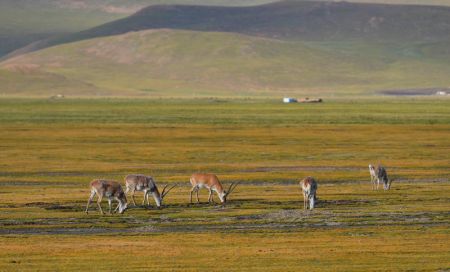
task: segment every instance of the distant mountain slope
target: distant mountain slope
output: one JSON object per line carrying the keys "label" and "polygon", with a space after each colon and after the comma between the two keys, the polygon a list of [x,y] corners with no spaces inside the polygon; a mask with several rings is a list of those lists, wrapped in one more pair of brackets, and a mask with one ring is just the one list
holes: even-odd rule
{"label": "distant mountain slope", "polygon": [[410,42],[415,41],[437,41],[450,36],[450,7],[416,6],[407,6],[376,4],[357,4],[345,2],[284,1],[260,6],[240,7],[186,6],[173,5],[151,6],[142,10],[131,16],[84,31],[38,42],[18,52],[28,52],[59,44],[99,37],[122,34],[131,31],[165,28],[201,31],[208,31],[231,32],[249,35],[286,40],[334,41],[353,40]]}
{"label": "distant mountain slope", "polygon": [[77,32],[128,16],[145,7],[157,4],[179,4],[218,5],[235,6],[260,4],[270,2],[270,0],[0,0],[0,57],[10,52],[33,42],[60,34]]}
{"label": "distant mountain slope", "polygon": [[[125,17],[130,14],[109,13],[101,10],[77,9],[67,5],[63,5],[63,1],[68,3],[71,1],[43,0],[0,0],[0,57],[10,52],[35,41],[48,38],[52,36],[67,33],[76,32],[97,26],[104,23]],[[73,0],[72,5],[77,2]]]}
{"label": "distant mountain slope", "polygon": [[[14,52],[7,61],[0,62],[0,95],[45,96],[60,93],[68,95],[99,96],[121,95],[142,96],[234,96],[239,95],[263,96],[333,94],[364,94],[383,89],[449,87],[450,83],[450,7],[414,6],[404,6],[377,4],[357,4],[345,2],[285,1],[258,6],[232,7],[166,5],[148,7],[130,16],[81,32],[59,36],[34,43]],[[104,2],[115,3],[120,0],[91,0],[91,4]],[[71,4],[85,1],[53,0]],[[261,0],[247,0],[253,3]]]}
{"label": "distant mountain slope", "polygon": [[444,36],[450,37],[450,8],[423,6],[409,6],[374,4],[357,4],[345,2],[283,1],[264,5],[247,7],[169,6],[151,6],[140,11],[132,16],[91,29],[72,36],[75,40],[79,39],[120,34],[132,31],[160,28],[166,28],[205,31],[233,32],[250,35],[281,39],[296,40],[335,40],[358,39],[389,40],[412,40],[416,41],[439,40]]}
{"label": "distant mountain slope", "polygon": [[355,42],[308,42],[286,41],[228,33],[183,31],[177,30],[148,30],[89,40],[57,46],[20,56],[0,63],[0,77],[5,78],[0,83],[0,95],[50,95],[58,93],[69,95],[182,96],[250,96],[313,95],[352,93],[365,94],[372,90],[417,87],[450,86],[450,54],[443,43],[434,43],[407,45]]}
{"label": "distant mountain slope", "polygon": [[[231,6],[245,6],[258,5],[277,1],[275,0],[75,0],[0,0],[0,58],[9,53],[36,41],[46,39],[60,34],[77,32],[128,16],[145,7],[152,5],[171,5],[175,4],[194,5]],[[450,0],[347,0],[347,2],[398,4],[441,5],[450,6]],[[29,45],[28,49],[34,47]],[[317,1],[327,1],[325,0],[314,0]],[[42,45],[36,48],[42,48]]]}

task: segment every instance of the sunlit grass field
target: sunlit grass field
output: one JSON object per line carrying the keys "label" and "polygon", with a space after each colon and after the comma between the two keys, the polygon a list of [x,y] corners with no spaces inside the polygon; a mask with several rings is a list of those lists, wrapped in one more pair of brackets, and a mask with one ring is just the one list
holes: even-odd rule
{"label": "sunlit grass field", "polygon": [[[335,271],[388,270],[403,271],[420,270],[433,271],[450,269],[450,166],[450,100],[426,98],[331,99],[321,104],[285,104],[272,100],[232,100],[211,98],[190,100],[84,99],[53,100],[39,99],[0,99],[0,271],[76,271],[83,270],[222,271],[289,271],[318,270]],[[122,215],[99,215],[94,203],[88,216],[83,212],[89,193],[88,183],[95,178],[106,178],[121,181],[129,172],[153,175],[159,184],[174,183],[180,184],[166,197],[163,209],[132,207]],[[189,176],[195,172],[215,172],[225,186],[234,181],[241,182],[225,207],[206,204],[207,191],[200,192],[202,204],[189,204]],[[309,175],[316,177],[319,183],[317,210],[303,212],[298,180]],[[371,191],[368,163],[385,165],[393,182],[391,191]],[[142,194],[137,193],[137,203],[142,202]]]}

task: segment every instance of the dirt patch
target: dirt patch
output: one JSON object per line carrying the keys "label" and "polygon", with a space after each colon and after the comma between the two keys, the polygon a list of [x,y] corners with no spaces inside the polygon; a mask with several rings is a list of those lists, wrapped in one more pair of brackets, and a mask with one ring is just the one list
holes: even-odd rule
{"label": "dirt patch", "polygon": [[31,203],[27,203],[23,206],[30,207],[37,207],[42,208],[48,205],[48,203],[42,202],[29,202]]}
{"label": "dirt patch", "polygon": [[[37,235],[56,234],[67,234],[80,235],[126,233],[131,234],[184,232],[184,233],[219,232],[259,231],[268,232],[291,231],[309,228],[351,228],[358,227],[404,225],[421,227],[438,226],[448,226],[450,219],[450,212],[418,212],[414,213],[386,212],[361,213],[355,212],[337,212],[319,210],[305,211],[298,209],[286,209],[263,214],[256,214],[240,216],[229,216],[218,219],[198,218],[183,218],[173,219],[162,216],[158,219],[146,220],[135,218],[130,216],[121,218],[117,217],[105,218],[107,217],[56,219],[41,219],[24,222],[2,222],[3,228],[0,228],[0,235],[17,234],[33,234]],[[109,220],[111,224],[120,222],[125,223],[131,227],[114,228],[98,227],[59,227],[63,225],[78,224],[84,222],[89,222],[93,224],[97,221],[104,221]],[[45,225],[51,227],[32,227]],[[132,225],[140,225],[133,228]]]}
{"label": "dirt patch", "polygon": [[70,211],[81,211],[83,210],[81,206],[80,205],[70,204],[51,203],[43,202],[32,202],[24,204],[25,207],[33,207],[42,208],[46,210],[51,210]]}
{"label": "dirt patch", "polygon": [[51,204],[44,207],[47,210],[54,210],[71,211],[76,211],[80,210],[79,208],[72,205],[65,205],[55,204]]}

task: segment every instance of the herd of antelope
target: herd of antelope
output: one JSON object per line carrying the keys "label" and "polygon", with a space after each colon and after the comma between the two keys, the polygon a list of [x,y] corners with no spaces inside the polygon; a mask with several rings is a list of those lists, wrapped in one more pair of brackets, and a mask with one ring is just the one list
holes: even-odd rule
{"label": "herd of antelope", "polygon": [[[125,181],[126,191],[124,192],[122,187],[119,182],[101,179],[96,179],[90,182],[91,191],[85,211],[87,214],[93,198],[97,195],[97,205],[101,214],[104,214],[101,205],[103,197],[107,198],[109,206],[109,213],[112,214],[112,201],[116,200],[118,204],[114,211],[122,214],[127,209],[128,205],[126,194],[131,193],[132,204],[136,206],[134,195],[136,191],[142,191],[144,194],[144,199],[142,205],[150,206],[149,199],[150,192],[158,208],[161,208],[164,197],[177,185],[175,184],[168,188],[168,184],[164,186],[162,192],[160,193],[156,184],[152,177],[139,174],[133,174],[125,176]],[[200,203],[198,194],[201,188],[206,188],[209,192],[208,203],[215,203],[213,197],[213,192],[215,192],[219,198],[222,205],[226,203],[227,197],[236,187],[239,183],[232,183],[225,191],[217,176],[213,174],[196,173],[191,176],[190,183],[192,187],[190,191],[190,202],[192,205],[192,193],[196,193],[197,203]],[[307,177],[300,181],[300,186],[303,193],[304,203],[304,209],[313,209],[316,201],[316,194],[318,187],[317,181],[312,177]],[[388,179],[386,169],[380,165],[376,169],[373,165],[369,164],[369,169],[371,180],[373,190],[378,190],[379,184],[383,183],[384,190],[389,190],[392,180]]]}

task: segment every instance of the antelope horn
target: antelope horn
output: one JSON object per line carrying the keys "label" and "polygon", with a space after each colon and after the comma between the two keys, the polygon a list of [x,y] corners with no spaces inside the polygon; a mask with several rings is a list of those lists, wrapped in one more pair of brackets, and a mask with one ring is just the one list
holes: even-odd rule
{"label": "antelope horn", "polygon": [[161,196],[163,196],[166,189],[168,185],[167,183],[163,188],[162,193],[161,191]]}
{"label": "antelope horn", "polygon": [[170,191],[171,190],[178,185],[176,184],[175,184],[172,186],[166,191],[164,190],[167,188],[168,184],[164,187],[162,194],[161,193],[161,198],[164,198]]}
{"label": "antelope horn", "polygon": [[[227,195],[231,194],[232,191],[236,188],[239,183],[240,182],[233,182],[230,186],[227,192]],[[234,184],[234,188],[233,186]]]}

